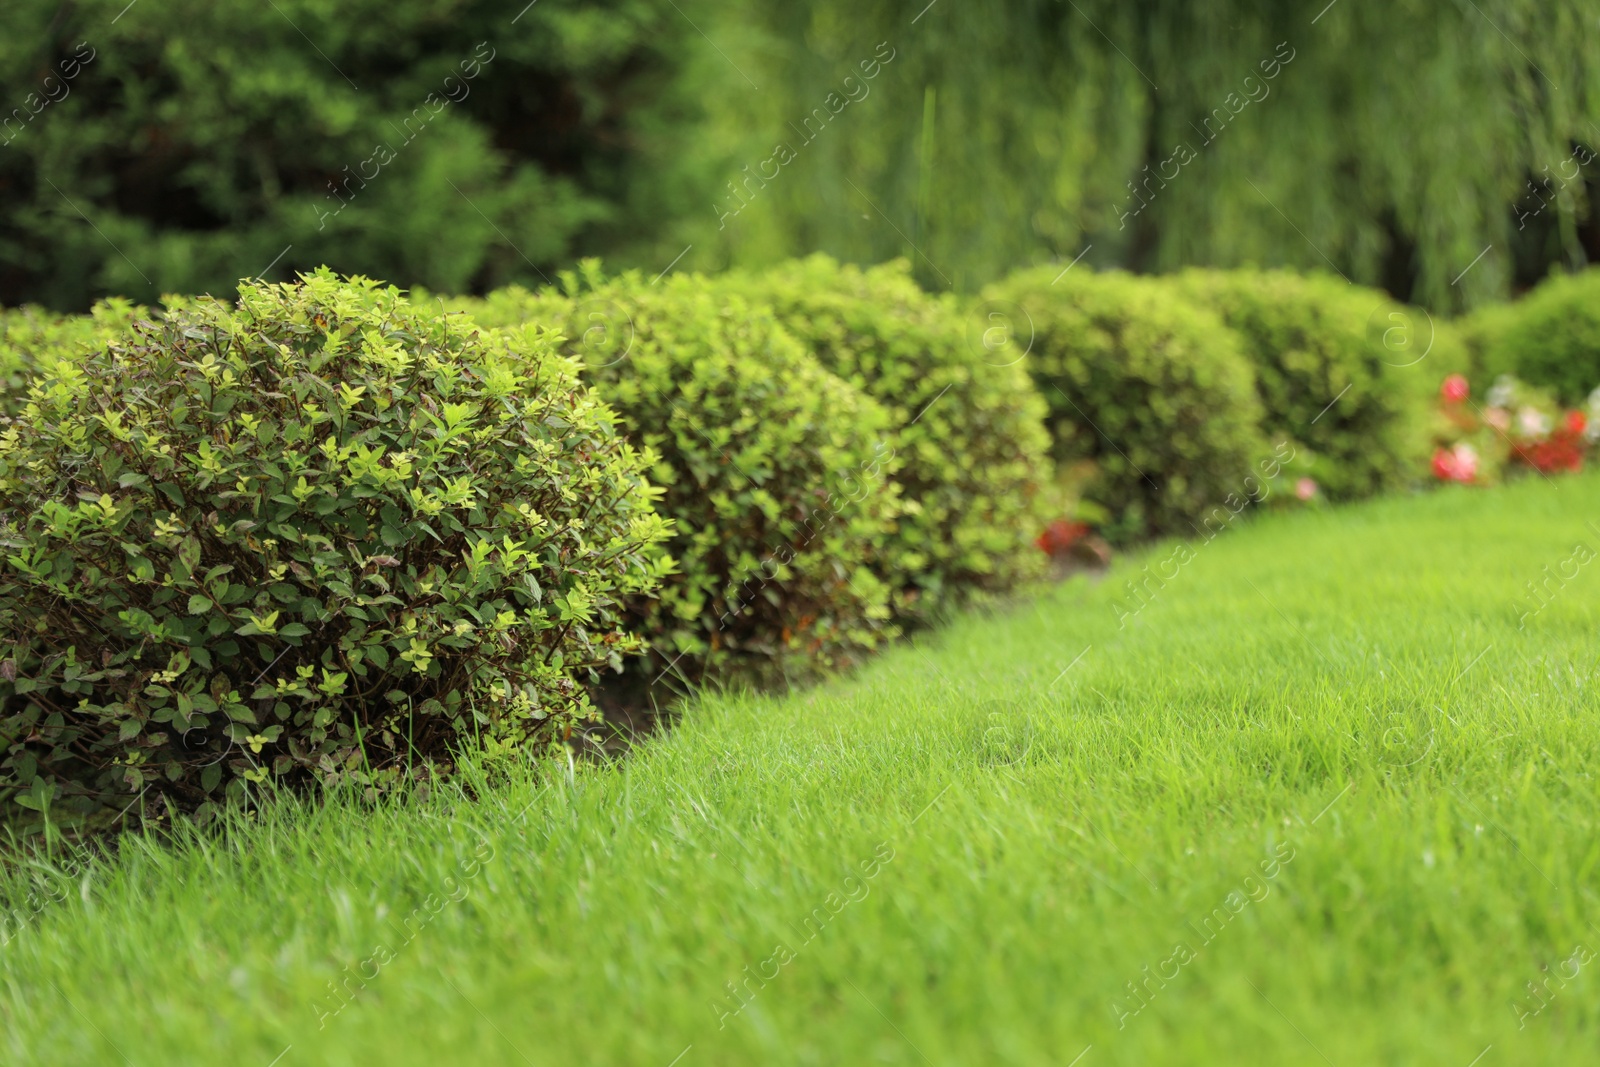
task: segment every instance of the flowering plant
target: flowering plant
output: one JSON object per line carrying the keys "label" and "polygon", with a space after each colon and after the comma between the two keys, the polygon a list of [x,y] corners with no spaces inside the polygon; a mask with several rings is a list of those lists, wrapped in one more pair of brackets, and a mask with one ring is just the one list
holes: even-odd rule
{"label": "flowering plant", "polygon": [[1110,563],[1111,551],[1104,539],[1096,535],[1089,523],[1065,518],[1057,518],[1049,523],[1034,543],[1058,564],[1074,563],[1104,566]]}
{"label": "flowering plant", "polygon": [[1471,399],[1469,382],[1462,374],[1450,374],[1441,385],[1433,429],[1434,449],[1430,469],[1435,479],[1470,484],[1487,484],[1497,481],[1506,447],[1493,427],[1486,424],[1480,409]]}
{"label": "flowering plant", "polygon": [[[1543,473],[1581,470],[1584,453],[1594,439],[1588,432],[1591,420],[1583,411],[1563,412],[1548,392],[1534,388],[1507,375],[1498,378],[1486,397],[1488,407],[1484,414],[1485,421],[1505,437],[1511,462],[1531,467]],[[1597,400],[1591,393],[1591,406]]]}
{"label": "flowering plant", "polygon": [[1563,411],[1550,394],[1504,374],[1486,393],[1482,408],[1471,399],[1470,384],[1461,374],[1452,374],[1442,382],[1434,428],[1435,449],[1430,469],[1437,480],[1482,484],[1496,482],[1506,466],[1530,467],[1543,473],[1580,470],[1584,454],[1600,435],[1600,388],[1590,395],[1586,411]]}

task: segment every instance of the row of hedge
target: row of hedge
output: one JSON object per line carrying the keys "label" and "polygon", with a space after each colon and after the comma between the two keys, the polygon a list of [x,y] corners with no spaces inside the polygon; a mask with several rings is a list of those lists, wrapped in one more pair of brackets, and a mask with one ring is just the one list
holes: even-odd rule
{"label": "row of hedge", "polygon": [[1580,406],[1600,381],[1600,270],[1591,269],[1580,273],[1554,275],[1515,303],[1486,306],[1462,322],[1462,335],[1470,354],[1472,376],[1487,381],[1506,375],[1554,392],[1557,400],[1568,407]]}
{"label": "row of hedge", "polygon": [[[0,518],[6,564],[0,580],[0,800],[84,820],[131,807],[200,809],[271,779],[351,780],[378,789],[444,764],[467,739],[496,754],[561,740],[593,714],[597,685],[642,702],[713,680],[783,683],[852,664],[896,634],[971,601],[1002,595],[1043,573],[1033,536],[1062,507],[1057,470],[1087,470],[1082,492],[1115,540],[1191,530],[1226,499],[1267,496],[1285,441],[1332,497],[1351,498],[1413,480],[1423,468],[1426,393],[1402,346],[1374,344],[1369,324],[1403,312],[1374,292],[1285,274],[1193,273],[1169,279],[1027,270],[990,289],[977,305],[922,293],[902,263],[864,270],[817,258],[729,276],[607,277],[591,264],[537,294],[513,287],[480,299],[446,300],[319,272],[294,285],[243,284],[237,302],[171,298],[159,312],[114,302],[72,319],[25,309],[0,313]],[[998,348],[985,328],[994,307],[1009,308],[1010,332]]]}
{"label": "row of hedge", "polygon": [[1350,500],[1417,482],[1428,452],[1427,422],[1434,366],[1459,361],[1453,335],[1377,292],[1326,277],[1275,272],[1190,270],[1169,278],[1040,269],[1020,273],[985,291],[986,304],[1019,312],[1013,328],[1027,333],[1029,367],[1050,410],[1052,442],[1058,463],[1093,461],[1096,473],[1084,494],[1107,514],[1106,531],[1116,542],[1163,534],[1188,535],[1228,497],[1266,498],[1287,454],[1294,456],[1294,476],[1310,478],[1330,500]]}

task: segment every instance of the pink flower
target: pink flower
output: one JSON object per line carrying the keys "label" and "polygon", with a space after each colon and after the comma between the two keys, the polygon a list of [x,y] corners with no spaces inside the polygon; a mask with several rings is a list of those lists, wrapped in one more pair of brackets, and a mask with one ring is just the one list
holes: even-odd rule
{"label": "pink flower", "polygon": [[1509,412],[1504,407],[1490,407],[1485,413],[1485,421],[1494,428],[1503,432],[1510,428],[1511,421]]}
{"label": "pink flower", "polygon": [[1295,495],[1302,501],[1310,501],[1317,493],[1318,487],[1314,480],[1308,477],[1302,477],[1295,483]]}
{"label": "pink flower", "polygon": [[1432,460],[1432,470],[1435,477],[1440,480],[1467,483],[1474,481],[1478,468],[1479,458],[1474,448],[1466,443],[1456,444],[1453,449],[1437,449]]}
{"label": "pink flower", "polygon": [[1440,392],[1443,399],[1453,403],[1459,403],[1467,399],[1469,395],[1469,384],[1466,378],[1460,374],[1451,374],[1443,381]]}
{"label": "pink flower", "polygon": [[1432,471],[1436,479],[1443,481],[1454,480],[1456,471],[1455,455],[1450,451],[1445,449],[1437,449],[1432,459]]}

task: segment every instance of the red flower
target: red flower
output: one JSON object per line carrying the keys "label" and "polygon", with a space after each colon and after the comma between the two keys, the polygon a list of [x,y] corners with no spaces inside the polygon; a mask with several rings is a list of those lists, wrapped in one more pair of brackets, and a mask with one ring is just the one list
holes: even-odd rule
{"label": "red flower", "polygon": [[1569,411],[1565,418],[1565,425],[1568,432],[1573,435],[1580,435],[1585,431],[1587,424],[1584,414],[1578,411]]}
{"label": "red flower", "polygon": [[1453,403],[1459,403],[1466,400],[1469,395],[1469,384],[1466,378],[1460,374],[1453,374],[1445,378],[1441,386],[1440,393],[1444,400]]}
{"label": "red flower", "polygon": [[1056,519],[1049,523],[1044,531],[1035,542],[1040,549],[1053,556],[1061,556],[1071,551],[1075,545],[1089,534],[1090,528],[1088,524],[1064,519]]}
{"label": "red flower", "polygon": [[1545,474],[1566,471],[1575,472],[1581,470],[1583,453],[1580,439],[1566,434],[1558,434],[1543,442],[1516,446],[1514,450],[1514,457]]}
{"label": "red flower", "polygon": [[1436,451],[1432,459],[1432,472],[1437,479],[1447,481],[1456,479],[1456,460],[1454,454],[1449,450],[1440,448]]}

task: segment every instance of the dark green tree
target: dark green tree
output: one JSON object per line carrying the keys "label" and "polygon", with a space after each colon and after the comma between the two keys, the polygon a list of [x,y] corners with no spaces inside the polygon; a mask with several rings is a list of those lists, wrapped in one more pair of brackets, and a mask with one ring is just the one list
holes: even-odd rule
{"label": "dark green tree", "polygon": [[0,46],[0,303],[36,302],[81,311],[96,296],[115,292],[148,302],[163,292],[230,292],[239,278],[263,273],[278,279],[318,263],[445,291],[480,289],[513,280],[534,282],[580,249],[610,254],[624,243],[654,253],[638,236],[658,219],[685,211],[703,158],[683,149],[698,110],[694,64],[704,43],[685,19],[659,0],[542,0],[534,4],[449,0],[7,0]]}

